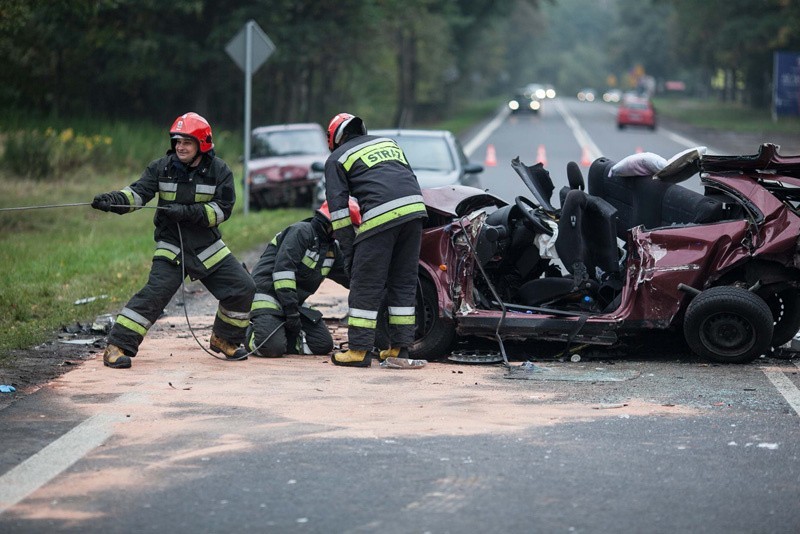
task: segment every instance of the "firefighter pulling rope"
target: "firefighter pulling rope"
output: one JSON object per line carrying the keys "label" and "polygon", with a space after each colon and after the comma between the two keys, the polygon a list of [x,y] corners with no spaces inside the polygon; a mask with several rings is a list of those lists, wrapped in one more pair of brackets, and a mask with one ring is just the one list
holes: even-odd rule
{"label": "firefighter pulling rope", "polygon": [[[213,357],[225,361],[237,361],[245,359],[250,355],[257,353],[260,348],[276,333],[279,328],[283,326],[283,322],[279,323],[259,344],[253,347],[251,351],[241,354],[235,358],[221,357],[204,347],[198,338],[192,326],[188,315],[188,311],[185,304],[187,300],[188,292],[185,284],[186,274],[184,269],[183,250],[183,239],[180,224],[176,223],[177,232],[180,243],[181,265],[181,286],[184,303],[183,309],[187,325],[192,336],[200,348]],[[0,208],[0,212],[19,211],[88,206],[93,204],[89,202],[83,202],[79,203],[72,203],[49,205],[40,205]],[[110,204],[109,208],[129,209],[131,207],[126,204]],[[165,208],[161,206],[139,206],[143,209],[164,210]]]}
{"label": "firefighter pulling rope", "polygon": [[255,292],[253,279],[224,243],[219,226],[231,216],[235,200],[235,191],[233,174],[227,163],[215,155],[211,126],[206,119],[192,111],[176,118],[168,131],[170,146],[165,155],[149,163],[138,180],[119,190],[97,194],[91,204],[93,208],[122,215],[137,211],[156,198],[157,204],[153,218],[155,249],[147,283],[124,305],[107,337],[108,344],[103,354],[104,365],[113,368],[129,368],[146,334],[188,276],[201,282],[219,302],[208,345],[212,352],[224,354],[226,360],[241,361],[249,355],[242,345],[249,322],[250,308]]}

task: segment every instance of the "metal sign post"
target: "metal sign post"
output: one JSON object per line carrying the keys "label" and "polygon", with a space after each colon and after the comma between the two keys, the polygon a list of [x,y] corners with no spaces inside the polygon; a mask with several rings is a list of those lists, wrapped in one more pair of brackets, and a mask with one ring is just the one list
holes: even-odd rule
{"label": "metal sign post", "polygon": [[244,26],[225,47],[226,52],[245,73],[244,108],[244,145],[243,168],[243,194],[245,199],[244,210],[245,215],[249,213],[249,192],[250,186],[248,178],[248,163],[250,158],[251,144],[251,124],[252,76],[254,72],[260,68],[274,51],[276,47],[255,21],[250,20]]}

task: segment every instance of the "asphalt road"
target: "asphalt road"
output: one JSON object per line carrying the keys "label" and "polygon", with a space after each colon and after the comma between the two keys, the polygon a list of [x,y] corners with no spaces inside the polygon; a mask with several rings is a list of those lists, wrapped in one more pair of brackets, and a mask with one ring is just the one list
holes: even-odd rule
{"label": "asphalt road", "polygon": [[[416,370],[334,368],[325,357],[293,356],[233,363],[216,360],[198,348],[188,331],[181,307],[175,302],[154,326],[130,370],[107,370],[97,356],[0,411],[0,532],[432,532],[623,532],[794,533],[800,531],[800,367],[796,362],[765,357],[746,365],[716,365],[697,359],[673,342],[644,344],[620,358],[587,354],[578,362],[560,361],[555,351],[511,346],[512,367],[434,362]],[[668,156],[685,148],[667,129],[616,132],[610,110],[563,99],[538,116],[506,119],[470,147],[474,159],[482,159],[492,143],[499,165],[487,167],[483,184],[504,197],[521,193],[502,163],[518,155],[530,165],[542,145],[555,182],[569,160],[580,162],[587,147],[618,159],[641,148]],[[202,343],[208,336],[214,305],[200,287],[188,303],[190,321]],[[336,328],[343,293],[334,289],[318,297],[332,328]],[[531,370],[520,366],[527,357],[537,362]]]}

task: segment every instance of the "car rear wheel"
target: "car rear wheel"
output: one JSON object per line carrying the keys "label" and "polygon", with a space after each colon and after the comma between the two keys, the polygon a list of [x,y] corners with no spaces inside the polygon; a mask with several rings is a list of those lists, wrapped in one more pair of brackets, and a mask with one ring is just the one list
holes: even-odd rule
{"label": "car rear wheel", "polygon": [[415,341],[409,351],[411,357],[432,360],[442,359],[450,353],[456,338],[455,325],[451,322],[445,320],[440,316],[437,291],[433,282],[424,276],[420,276],[418,285],[415,305],[416,309],[416,328]]}
{"label": "car rear wheel", "polygon": [[745,289],[729,286],[718,286],[704,291],[694,298],[688,306],[684,320],[684,335],[691,350],[700,356],[722,363],[746,363],[769,351],[773,335],[773,315],[765,301],[757,295]]}
{"label": "car rear wheel", "polygon": [[768,289],[757,292],[767,304],[772,312],[774,327],[771,345],[774,347],[779,347],[789,341],[797,334],[800,329],[800,292],[794,288],[786,288],[776,291]]}

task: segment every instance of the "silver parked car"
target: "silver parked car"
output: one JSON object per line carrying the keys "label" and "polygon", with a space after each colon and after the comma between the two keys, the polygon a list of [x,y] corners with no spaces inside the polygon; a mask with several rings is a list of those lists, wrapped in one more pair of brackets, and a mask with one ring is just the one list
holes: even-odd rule
{"label": "silver parked car", "polygon": [[[392,129],[369,130],[369,134],[381,137],[387,137],[395,140],[404,152],[417,178],[421,189],[450,185],[464,185],[479,187],[479,176],[483,171],[483,166],[469,161],[460,143],[453,133],[447,130]],[[315,207],[321,205],[325,200],[324,179],[318,188]]]}

